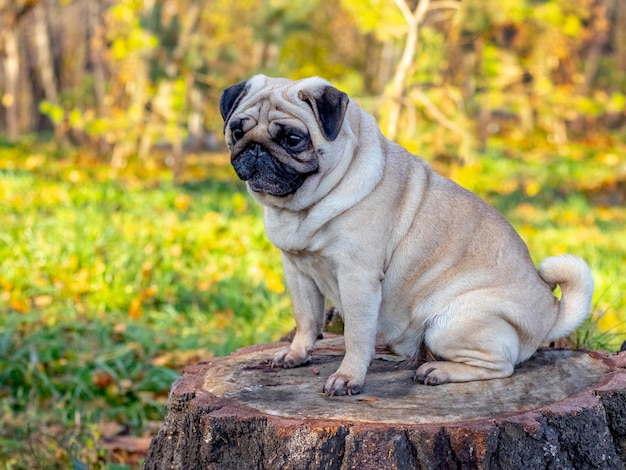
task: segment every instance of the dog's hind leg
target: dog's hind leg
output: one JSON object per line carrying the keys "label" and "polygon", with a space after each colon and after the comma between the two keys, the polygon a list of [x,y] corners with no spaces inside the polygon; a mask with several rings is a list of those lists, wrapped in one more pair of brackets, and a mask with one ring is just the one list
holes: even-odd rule
{"label": "dog's hind leg", "polygon": [[508,377],[512,374],[519,355],[519,338],[516,329],[501,317],[495,315],[484,317],[480,322],[470,316],[437,323],[426,328],[425,341],[428,348],[438,360],[422,364],[414,373],[414,380],[430,385],[437,385],[450,382],[464,382]]}

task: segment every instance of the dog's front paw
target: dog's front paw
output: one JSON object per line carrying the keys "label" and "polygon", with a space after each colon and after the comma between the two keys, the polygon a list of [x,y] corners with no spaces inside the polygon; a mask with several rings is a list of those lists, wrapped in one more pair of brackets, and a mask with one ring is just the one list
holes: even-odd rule
{"label": "dog's front paw", "polygon": [[272,360],[272,367],[292,368],[307,364],[311,360],[310,354],[306,353],[299,352],[295,350],[290,347],[286,347],[278,351],[274,356]]}
{"label": "dog's front paw", "polygon": [[363,379],[359,380],[357,378],[347,374],[336,372],[329,377],[324,385],[323,392],[329,396],[354,395],[362,392],[364,381]]}

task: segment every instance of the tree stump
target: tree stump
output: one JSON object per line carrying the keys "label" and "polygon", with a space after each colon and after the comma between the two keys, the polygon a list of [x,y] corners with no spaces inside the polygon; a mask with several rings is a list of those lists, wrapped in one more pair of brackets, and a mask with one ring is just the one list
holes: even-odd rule
{"label": "tree stump", "polygon": [[169,410],[162,427],[151,443],[145,463],[145,469],[410,469],[483,468],[506,469],[583,469],[587,468],[622,469],[626,463],[626,352],[610,356],[601,353],[556,349],[543,349],[517,368],[512,378],[487,381],[429,386],[412,382],[412,373],[393,355],[380,351],[369,370],[364,393],[355,396],[329,397],[321,393],[324,381],[338,366],[344,355],[343,337],[335,336],[319,340],[310,365],[294,369],[271,368],[269,362],[276,350],[288,343],[279,343],[245,348],[229,356],[187,367],[171,390]]}

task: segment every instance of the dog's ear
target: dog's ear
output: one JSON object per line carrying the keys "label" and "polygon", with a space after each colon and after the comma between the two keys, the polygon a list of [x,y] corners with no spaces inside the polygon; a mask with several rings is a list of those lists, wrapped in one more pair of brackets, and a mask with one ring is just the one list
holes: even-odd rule
{"label": "dog's ear", "polygon": [[337,137],[340,131],[346,112],[349,100],[348,96],[344,93],[329,85],[324,86],[309,90],[301,90],[298,95],[300,99],[308,103],[311,107],[322,133],[327,140],[334,141]]}
{"label": "dog's ear", "polygon": [[247,81],[243,81],[224,90],[220,98],[220,109],[221,115],[225,123],[227,122],[230,115],[247,90]]}

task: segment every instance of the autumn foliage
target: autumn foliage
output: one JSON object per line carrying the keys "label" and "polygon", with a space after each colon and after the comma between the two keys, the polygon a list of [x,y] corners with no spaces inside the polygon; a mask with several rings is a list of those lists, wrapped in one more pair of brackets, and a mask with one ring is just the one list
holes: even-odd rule
{"label": "autumn foliage", "polygon": [[137,468],[155,423],[162,419],[170,385],[183,365],[227,353],[248,344],[275,340],[294,327],[279,256],[264,234],[261,211],[234,175],[222,146],[218,99],[223,88],[259,72],[293,78],[315,75],[326,77],[375,115],[384,132],[496,207],[512,222],[529,246],[535,261],[567,251],[587,259],[597,286],[590,318],[568,341],[569,345],[616,351],[626,338],[626,236],[626,2],[619,0],[334,0],[287,1],[283,0],[72,0],[0,0],[0,420],[0,461],[8,468]]}

